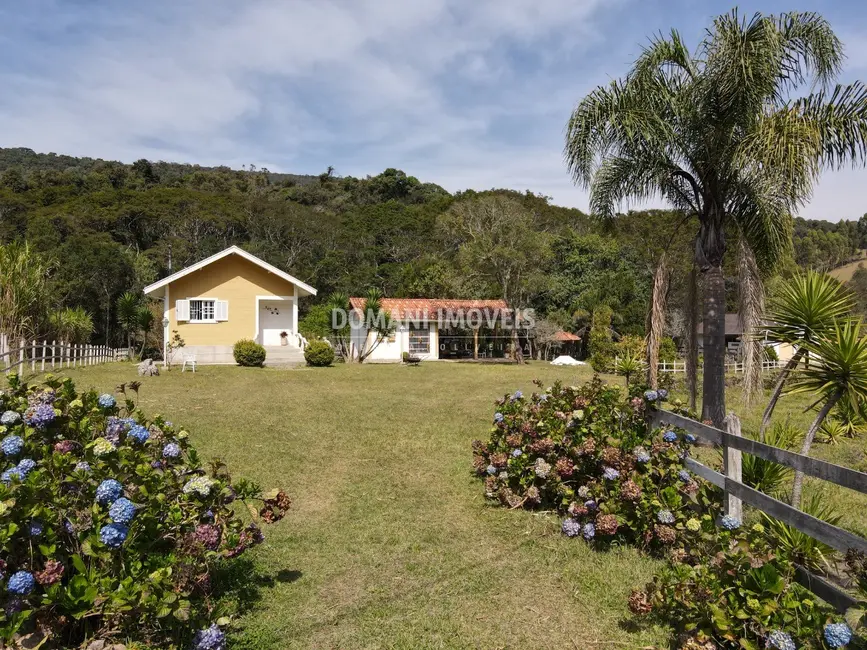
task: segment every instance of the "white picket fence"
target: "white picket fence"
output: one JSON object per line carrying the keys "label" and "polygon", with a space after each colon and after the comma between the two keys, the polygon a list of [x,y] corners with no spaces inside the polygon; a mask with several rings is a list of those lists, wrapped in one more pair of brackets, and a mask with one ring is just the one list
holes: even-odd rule
{"label": "white picket fence", "polygon": [[6,334],[0,334],[0,367],[6,375],[14,370],[20,374],[28,369],[32,372],[97,365],[128,359],[128,349],[86,344],[72,344],[62,341],[23,341],[11,342]]}
{"label": "white picket fence", "polygon": [[[669,363],[663,362],[659,362],[659,372],[686,373],[686,362],[677,360]],[[762,372],[771,371],[784,367],[785,363],[781,361],[766,360],[762,362]],[[744,366],[743,362],[731,362],[725,364],[726,373],[744,373]],[[702,366],[700,362],[698,366],[700,370]]]}

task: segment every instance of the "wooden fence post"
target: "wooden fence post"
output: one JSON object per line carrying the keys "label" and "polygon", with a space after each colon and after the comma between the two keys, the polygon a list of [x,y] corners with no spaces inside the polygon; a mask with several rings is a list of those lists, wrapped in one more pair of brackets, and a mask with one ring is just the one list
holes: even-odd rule
{"label": "wooden fence post", "polygon": [[[723,453],[725,474],[727,479],[740,483],[742,479],[742,451],[723,445]],[[724,503],[726,514],[735,518],[739,521],[743,521],[743,508],[741,499],[735,496],[726,488]],[[724,420],[725,431],[732,436],[741,437],[741,422],[734,412],[730,412]]]}

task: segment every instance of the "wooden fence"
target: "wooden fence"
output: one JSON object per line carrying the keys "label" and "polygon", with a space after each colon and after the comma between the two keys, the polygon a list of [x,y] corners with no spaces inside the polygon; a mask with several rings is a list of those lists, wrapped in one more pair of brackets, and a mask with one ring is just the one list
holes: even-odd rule
{"label": "wooden fence", "polygon": [[[740,433],[740,423],[732,414],[726,420],[726,430],[721,430],[664,410],[656,410],[651,419],[652,426],[672,426],[680,428],[707,442],[722,447],[725,473],[721,473],[687,456],[684,462],[686,467],[697,475],[724,490],[726,513],[741,519],[743,501],[843,553],[853,549],[867,553],[867,540],[850,532],[814,517],[742,483],[741,468],[741,454],[746,453],[786,466],[810,476],[867,494],[867,474],[742,437]],[[796,579],[804,586],[840,611],[856,606],[857,602],[850,594],[825,579],[798,565]]]}
{"label": "wooden fence", "polygon": [[128,359],[128,350],[87,344],[71,344],[61,341],[18,341],[15,348],[6,335],[0,333],[0,367],[6,375],[14,371],[20,374],[28,369],[32,372],[94,365]]}

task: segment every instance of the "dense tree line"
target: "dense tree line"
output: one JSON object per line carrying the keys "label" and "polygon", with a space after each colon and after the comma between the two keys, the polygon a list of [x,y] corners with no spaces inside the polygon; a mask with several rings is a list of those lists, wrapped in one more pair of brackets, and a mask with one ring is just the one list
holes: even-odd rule
{"label": "dense tree line", "polygon": [[[675,212],[647,211],[623,214],[612,224],[601,224],[578,210],[554,206],[545,196],[504,190],[452,193],[393,168],[366,179],[336,176],[332,168],[317,176],[277,174],[253,168],[236,170],[140,160],[132,164],[32,152],[27,149],[0,149],[0,242],[25,241],[50,262],[55,308],[82,307],[93,315],[95,340],[119,343],[124,337],[117,323],[117,301],[126,291],[139,292],[145,285],[235,243],[315,286],[323,298],[335,292],[362,294],[372,286],[388,296],[503,297],[503,288],[488,274],[480,273],[466,245],[467,232],[455,224],[456,207],[498,196],[513,202],[528,225],[521,246],[534,246],[541,237],[546,254],[540,256],[526,301],[560,326],[576,330],[588,325],[597,306],[611,308],[613,326],[623,333],[643,334],[654,270],[662,250],[670,250],[675,270],[669,303],[676,312],[686,299],[682,278],[691,268],[689,246],[670,246],[677,232],[692,226]],[[842,259],[861,244],[862,224],[795,221],[795,261],[806,266],[824,263],[798,254],[800,242],[810,238],[847,238],[836,257]],[[812,255],[825,248],[810,244]],[[728,292],[734,305],[736,286]]]}

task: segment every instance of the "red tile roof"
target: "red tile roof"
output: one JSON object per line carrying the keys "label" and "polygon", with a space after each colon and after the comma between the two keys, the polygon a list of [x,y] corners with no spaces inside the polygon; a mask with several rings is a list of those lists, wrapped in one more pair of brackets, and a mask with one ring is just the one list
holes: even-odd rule
{"label": "red tile roof", "polygon": [[573,342],[580,341],[581,337],[573,333],[564,331],[558,331],[554,336],[555,340],[563,342]]}
{"label": "red tile roof", "polygon": [[[382,308],[390,314],[393,319],[401,320],[408,319],[436,319],[441,311],[451,315],[457,316],[472,310],[478,310],[486,313],[491,312],[497,313],[509,310],[504,300],[460,300],[456,299],[400,298],[382,298],[381,303]],[[366,299],[359,297],[350,297],[351,308],[360,315],[363,311]]]}

